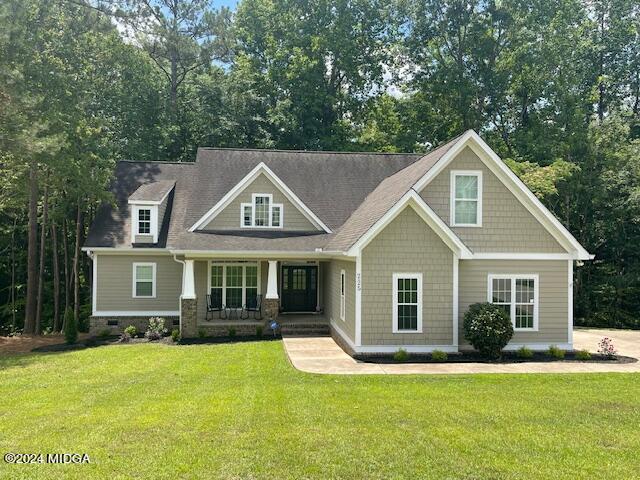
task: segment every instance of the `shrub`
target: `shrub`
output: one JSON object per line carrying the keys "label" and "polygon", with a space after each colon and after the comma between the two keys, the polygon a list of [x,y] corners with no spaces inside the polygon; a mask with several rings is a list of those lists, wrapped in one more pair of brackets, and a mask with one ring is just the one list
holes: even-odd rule
{"label": "shrub", "polygon": [[198,335],[201,339],[206,337],[206,331],[202,328],[198,330]]}
{"label": "shrub", "polygon": [[228,336],[231,338],[235,337],[236,333],[236,332],[235,328],[231,327],[228,330]]}
{"label": "shrub", "polygon": [[135,337],[137,334],[137,330],[135,326],[131,325],[129,325],[124,329],[124,333],[128,334],[131,337]]}
{"label": "shrub", "polygon": [[73,344],[77,342],[78,332],[75,318],[73,312],[73,311],[70,307],[66,309],[64,316],[64,332],[65,342],[68,344]]}
{"label": "shrub", "polygon": [[178,329],[173,329],[171,333],[171,337],[174,342],[179,342],[181,337],[180,332]]}
{"label": "shrub", "polygon": [[584,361],[592,359],[591,358],[591,353],[587,350],[580,350],[575,353],[575,358],[578,360]]}
{"label": "shrub", "polygon": [[557,359],[563,359],[565,356],[565,351],[554,345],[551,345],[548,350],[548,354],[553,357]]}
{"label": "shrub", "polygon": [[604,337],[598,344],[598,353],[599,353],[609,358],[612,358],[616,356],[617,352],[613,344],[612,340],[608,337]]}
{"label": "shrub", "polygon": [[394,354],[393,359],[398,362],[404,362],[408,360],[409,356],[408,352],[401,348],[396,352]]}
{"label": "shrub", "polygon": [[108,329],[104,329],[100,331],[97,336],[102,339],[107,338],[111,336],[111,331]]}
{"label": "shrub", "polygon": [[432,360],[435,361],[440,362],[444,362],[448,360],[448,355],[446,352],[439,350],[434,350],[431,355]]}
{"label": "shrub", "polygon": [[470,306],[468,311],[464,314],[464,331],[465,337],[473,347],[483,355],[493,358],[499,358],[502,350],[513,336],[513,327],[509,316],[498,306],[488,303],[477,303]]}
{"label": "shrub", "polygon": [[256,329],[256,336],[258,337],[262,337],[263,333],[263,327],[261,326],[257,326]]}
{"label": "shrub", "polygon": [[534,356],[534,352],[530,349],[525,346],[523,346],[517,350],[516,354],[518,358],[525,359],[529,359],[533,357]]}
{"label": "shrub", "polygon": [[164,326],[165,322],[164,318],[158,317],[153,317],[149,319],[149,324],[146,332],[145,333],[145,337],[151,341],[161,339],[167,330]]}

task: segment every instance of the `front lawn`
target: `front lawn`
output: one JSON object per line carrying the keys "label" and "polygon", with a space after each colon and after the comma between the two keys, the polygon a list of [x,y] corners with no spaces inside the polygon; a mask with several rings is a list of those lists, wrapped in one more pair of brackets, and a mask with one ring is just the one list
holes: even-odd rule
{"label": "front lawn", "polygon": [[152,344],[109,346],[71,352],[16,356],[0,358],[0,452],[87,453],[92,461],[87,465],[8,465],[0,460],[0,478],[319,478],[431,478],[435,479],[636,478],[640,473],[640,375],[634,374],[500,375],[447,376],[324,376],[301,373],[289,365],[280,342],[264,342],[212,345],[171,346]]}

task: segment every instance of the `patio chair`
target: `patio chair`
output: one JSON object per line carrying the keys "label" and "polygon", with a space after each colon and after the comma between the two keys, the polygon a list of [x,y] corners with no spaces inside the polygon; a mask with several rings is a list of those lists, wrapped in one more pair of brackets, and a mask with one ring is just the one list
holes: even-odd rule
{"label": "patio chair", "polygon": [[254,320],[262,320],[262,314],[261,310],[262,304],[262,296],[263,295],[259,294],[254,297],[248,299],[246,304],[243,306],[241,314],[241,319],[248,319],[252,312]]}
{"label": "patio chair", "polygon": [[210,295],[206,295],[206,317],[205,317],[207,321],[213,318],[214,313],[218,311],[218,319],[225,319],[227,318],[225,306],[222,303],[222,293],[220,289],[212,289]]}

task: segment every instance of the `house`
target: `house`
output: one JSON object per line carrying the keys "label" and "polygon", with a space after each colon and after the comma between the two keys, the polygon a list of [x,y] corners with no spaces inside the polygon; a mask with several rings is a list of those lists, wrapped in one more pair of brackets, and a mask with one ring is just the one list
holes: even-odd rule
{"label": "house", "polygon": [[[200,148],[195,163],[121,162],[117,165],[114,184],[115,205],[104,205],[98,213],[83,248],[93,260],[93,300],[92,331],[119,330],[132,323],[142,329],[151,315],[166,317],[188,338],[200,334],[255,333],[257,326],[275,317],[282,326],[309,325],[328,328],[341,346],[351,353],[395,352],[400,346],[411,352],[449,351],[467,348],[462,330],[462,318],[470,304],[489,300],[502,306],[510,315],[516,332],[507,348],[546,349],[551,343],[565,349],[572,349],[573,297],[573,263],[593,258],[558,220],[553,216],[475,132],[469,131],[427,154],[381,154]],[[243,306],[260,304],[264,320],[244,319]]]}

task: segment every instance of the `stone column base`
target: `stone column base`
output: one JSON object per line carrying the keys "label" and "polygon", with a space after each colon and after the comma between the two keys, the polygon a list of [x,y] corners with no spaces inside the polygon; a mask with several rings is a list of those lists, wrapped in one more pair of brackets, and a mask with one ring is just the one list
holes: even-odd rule
{"label": "stone column base", "polygon": [[264,318],[268,321],[277,320],[278,315],[279,311],[279,299],[264,299],[262,305]]}
{"label": "stone column base", "polygon": [[180,330],[181,338],[192,338],[197,336],[197,299],[180,298],[181,307]]}

